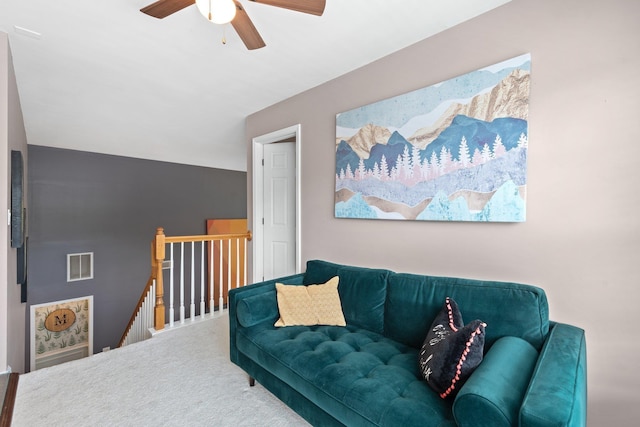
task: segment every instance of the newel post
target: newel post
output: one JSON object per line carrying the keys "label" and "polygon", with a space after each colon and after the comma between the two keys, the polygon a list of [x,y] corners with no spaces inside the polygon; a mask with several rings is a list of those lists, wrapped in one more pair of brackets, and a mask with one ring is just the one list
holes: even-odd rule
{"label": "newel post", "polygon": [[156,269],[154,270],[156,282],[156,299],[154,313],[154,326],[156,330],[163,330],[165,323],[165,309],[163,296],[163,263],[165,256],[165,237],[163,227],[158,227],[155,235],[153,246],[154,260],[152,268]]}

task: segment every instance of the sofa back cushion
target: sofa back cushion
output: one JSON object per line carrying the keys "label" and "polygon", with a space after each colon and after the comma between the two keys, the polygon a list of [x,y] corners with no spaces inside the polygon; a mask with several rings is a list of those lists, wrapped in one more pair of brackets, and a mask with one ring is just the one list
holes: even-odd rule
{"label": "sofa back cushion", "polygon": [[323,283],[335,276],[339,276],[338,292],[342,306],[342,310],[347,324],[357,326],[378,333],[382,334],[384,329],[384,314],[387,291],[387,280],[390,274],[389,270],[349,266],[331,263],[326,261],[314,260],[307,262],[307,267],[304,275],[303,284],[307,285]]}
{"label": "sofa back cushion", "polygon": [[431,323],[438,313],[446,297],[451,297],[457,302],[465,323],[478,319],[486,323],[485,347],[489,347],[499,338],[505,336],[517,336],[527,341],[539,350],[549,330],[548,307],[546,296],[543,290],[533,286],[513,283],[395,273],[390,273],[388,280],[387,298],[385,310],[384,332],[385,336],[416,348],[421,346],[426,336]]}

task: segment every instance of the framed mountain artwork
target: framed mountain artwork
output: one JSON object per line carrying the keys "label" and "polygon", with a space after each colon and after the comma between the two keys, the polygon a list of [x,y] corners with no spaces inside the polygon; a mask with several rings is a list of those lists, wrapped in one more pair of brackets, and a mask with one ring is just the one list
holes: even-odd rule
{"label": "framed mountain artwork", "polygon": [[528,146],[528,112],[530,84],[530,54],[525,54],[434,85],[348,111],[336,115],[335,217],[340,218],[357,218],[436,221],[525,222],[526,217],[527,154]]}

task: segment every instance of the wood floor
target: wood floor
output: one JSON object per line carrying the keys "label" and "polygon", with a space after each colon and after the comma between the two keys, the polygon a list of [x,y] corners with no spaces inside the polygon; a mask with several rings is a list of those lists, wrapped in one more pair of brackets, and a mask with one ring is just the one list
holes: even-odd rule
{"label": "wood floor", "polygon": [[17,389],[19,377],[19,373],[5,373],[0,375],[0,399],[2,399],[3,405],[0,414],[0,427],[9,427],[11,424]]}

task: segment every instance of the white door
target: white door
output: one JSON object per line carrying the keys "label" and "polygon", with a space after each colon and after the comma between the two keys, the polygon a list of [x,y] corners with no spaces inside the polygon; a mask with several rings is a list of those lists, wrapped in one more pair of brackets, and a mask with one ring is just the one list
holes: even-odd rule
{"label": "white door", "polygon": [[267,280],[296,273],[296,147],[294,142],[264,144],[263,193],[264,239],[263,249],[264,259],[263,280]]}

